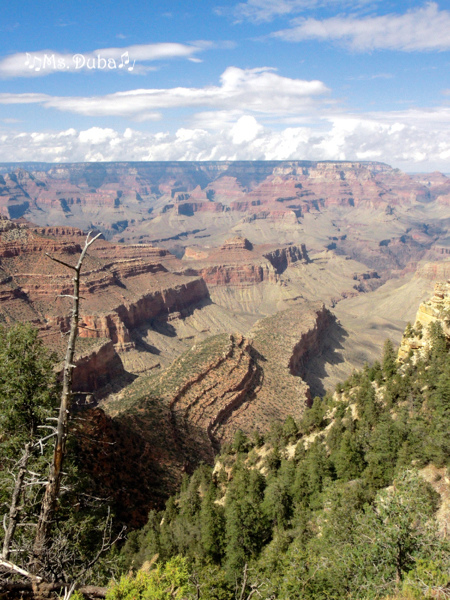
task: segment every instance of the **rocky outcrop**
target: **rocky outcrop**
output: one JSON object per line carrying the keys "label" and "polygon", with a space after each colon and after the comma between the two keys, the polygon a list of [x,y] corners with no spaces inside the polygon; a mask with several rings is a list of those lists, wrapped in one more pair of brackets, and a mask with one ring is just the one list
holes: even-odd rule
{"label": "rocky outcrop", "polygon": [[177,441],[187,455],[201,454],[201,458],[207,462],[212,463],[216,452],[220,450],[220,443],[224,438],[232,435],[229,424],[234,412],[251,399],[259,382],[260,368],[253,358],[248,340],[241,336],[230,335],[228,341],[224,343],[223,353],[217,358],[210,360],[177,388],[174,396],[169,402],[173,427],[177,434]]}
{"label": "rocky outcrop", "polygon": [[121,305],[116,308],[116,311],[123,323],[130,329],[135,328],[152,319],[163,318],[171,319],[172,318],[183,316],[197,304],[209,297],[208,289],[202,279],[195,279],[185,283],[181,283],[167,289],[151,293],[145,294],[134,303]]}
{"label": "rocky outcrop", "polygon": [[225,265],[227,264],[195,269],[189,269],[184,272],[187,274],[200,276],[209,286],[232,286],[243,287],[258,284],[264,281],[274,283],[278,280],[276,270],[269,264],[263,265],[239,264]]}
{"label": "rocky outcrop", "polygon": [[85,351],[77,352],[73,374],[72,385],[73,392],[78,399],[80,405],[87,403],[95,403],[105,395],[113,386],[119,384],[129,383],[133,380],[125,370],[122,362],[111,340],[103,340]]}
{"label": "rocky outcrop", "polygon": [[[305,403],[309,403],[310,397],[309,387],[304,380],[307,371],[309,359],[313,356],[319,356],[326,340],[327,330],[333,322],[332,315],[321,302],[313,302],[299,305],[294,308],[280,312],[257,322],[249,334],[252,336],[254,349],[265,358],[270,365],[270,369],[265,369],[265,383],[260,392],[260,399],[265,398],[273,407],[269,414],[272,419],[276,418],[277,411],[285,411],[284,404],[288,404],[292,415],[303,413]],[[271,422],[269,418],[266,427]]]}
{"label": "rocky outcrop", "polygon": [[[127,380],[127,376],[118,353],[135,348],[135,331],[144,325],[151,327],[154,322],[181,319],[196,307],[209,299],[209,293],[204,280],[183,275],[173,275],[170,270],[178,260],[166,250],[144,245],[122,246],[99,240],[89,251],[84,262],[80,290],[82,298],[79,334],[80,340],[91,344],[88,351],[78,357],[74,376],[76,389],[80,392],[96,392],[98,398],[111,388],[112,381]],[[73,291],[71,270],[47,258],[46,253],[65,263],[75,264],[80,251],[84,233],[71,227],[36,228],[0,219],[0,319],[9,324],[18,320],[32,322],[39,328],[45,343],[59,352],[64,353],[65,335],[70,329],[71,295]]]}
{"label": "rocky outcrop", "polygon": [[436,283],[433,296],[429,300],[422,303],[419,307],[413,327],[406,329],[399,350],[398,357],[401,362],[412,352],[420,355],[430,348],[431,340],[429,332],[429,324],[439,322],[450,343],[450,279],[445,283]]}
{"label": "rocky outcrop", "polygon": [[288,366],[290,373],[305,378],[309,358],[313,356],[317,357],[322,353],[323,343],[323,338],[326,334],[327,329],[331,325],[332,319],[331,313],[323,306],[317,312],[317,317],[314,326],[304,333],[302,332],[300,340],[295,344],[291,351],[291,355],[289,359]]}
{"label": "rocky outcrop", "polygon": [[275,269],[278,274],[283,273],[288,267],[297,262],[309,263],[309,258],[305,244],[301,244],[299,247],[294,245],[274,250],[263,255],[264,257],[268,259]]}
{"label": "rocky outcrop", "polygon": [[156,403],[161,402],[169,411],[169,418],[177,455],[182,456],[191,469],[202,460],[212,464],[215,455],[225,441],[230,441],[238,428],[249,434],[256,429],[267,430],[273,420],[284,420],[288,414],[300,415],[310,401],[309,388],[300,375],[307,370],[309,357],[321,353],[322,341],[331,322],[330,314],[321,303],[305,303],[294,308],[259,321],[247,336],[223,334],[211,337],[195,345],[158,376],[132,385],[130,389],[115,397],[111,410],[118,409],[125,416],[131,409],[128,398],[133,398],[133,407],[144,397]]}
{"label": "rocky outcrop", "polygon": [[[309,263],[309,258],[305,245],[288,245],[280,248],[264,245],[254,245],[247,239],[238,236],[225,241],[220,248],[208,251],[192,248],[188,248],[183,261],[190,266],[182,271],[188,275],[202,277],[209,286],[230,286],[243,287],[264,282],[277,283],[281,274],[289,267],[298,262]],[[195,266],[190,262],[195,260]]]}
{"label": "rocky outcrop", "polygon": [[224,207],[221,203],[209,202],[183,202],[181,203],[175,204],[176,213],[180,215],[191,216],[198,212],[202,213],[203,212],[216,213],[223,212]]}
{"label": "rocky outcrop", "polygon": [[[150,293],[143,294],[133,302],[120,304],[107,314],[84,314],[81,321],[79,334],[81,338],[108,338],[120,350],[125,350],[133,346],[131,331],[146,323],[159,319],[168,320],[185,316],[192,308],[209,297],[209,293],[204,281],[199,278],[188,282]],[[70,316],[58,316],[47,320],[48,327],[57,329],[63,333],[70,330]]]}
{"label": "rocky outcrop", "polygon": [[220,249],[224,251],[249,250],[249,251],[253,250],[253,245],[248,239],[239,237],[236,237],[226,240]]}

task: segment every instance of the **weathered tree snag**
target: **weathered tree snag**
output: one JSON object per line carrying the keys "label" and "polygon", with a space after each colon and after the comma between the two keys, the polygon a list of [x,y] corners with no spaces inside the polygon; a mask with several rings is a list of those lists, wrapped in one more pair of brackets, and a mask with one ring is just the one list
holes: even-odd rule
{"label": "weathered tree snag", "polygon": [[51,533],[54,515],[60,490],[63,463],[66,450],[66,446],[68,423],[71,409],[72,375],[74,366],[73,362],[75,350],[75,344],[78,331],[80,295],[79,295],[81,267],[89,246],[102,234],[98,234],[91,240],[89,231],[76,267],[48,255],[53,260],[75,271],[73,296],[68,296],[73,299],[73,305],[70,330],[63,372],[63,386],[58,420],[56,428],[57,432],[53,459],[50,469],[49,476],[42,502],[33,549],[33,571],[38,572],[42,569],[45,561],[44,557],[51,541]]}
{"label": "weathered tree snag", "polygon": [[25,447],[23,455],[17,464],[18,472],[15,483],[9,512],[7,524],[5,527],[5,536],[3,542],[2,554],[1,556],[4,561],[9,561],[11,550],[11,545],[17,525],[20,509],[20,499],[23,489],[25,477],[27,470],[27,466],[31,453],[31,443],[27,443]]}

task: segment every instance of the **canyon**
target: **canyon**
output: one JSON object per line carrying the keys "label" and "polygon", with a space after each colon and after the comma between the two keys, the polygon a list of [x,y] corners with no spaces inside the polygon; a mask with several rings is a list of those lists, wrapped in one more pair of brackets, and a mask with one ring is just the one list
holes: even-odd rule
{"label": "canyon", "polygon": [[[183,473],[192,471],[201,461],[211,463],[223,444],[230,442],[238,428],[248,434],[269,429],[272,420],[284,420],[290,413],[300,417],[315,395],[324,393],[360,366],[377,358],[386,336],[400,344],[406,322],[413,321],[417,306],[429,296],[437,280],[449,279],[450,179],[440,173],[408,175],[379,162],[256,162],[42,164],[29,163],[0,165],[0,322],[31,321],[39,330],[41,336],[62,360],[69,323],[72,283],[70,270],[48,257],[75,264],[88,229],[104,234],[90,249],[82,269],[82,305],[74,377],[75,406],[82,411],[92,437],[111,441],[139,462],[133,478],[147,477],[137,502],[127,498],[134,524],[140,524],[150,506],[160,506],[167,494],[179,486]],[[92,459],[89,444],[80,451],[93,474],[109,473],[111,489],[125,489],[105,462],[122,460],[112,447],[99,466]],[[149,496],[143,511],[142,497]]]}

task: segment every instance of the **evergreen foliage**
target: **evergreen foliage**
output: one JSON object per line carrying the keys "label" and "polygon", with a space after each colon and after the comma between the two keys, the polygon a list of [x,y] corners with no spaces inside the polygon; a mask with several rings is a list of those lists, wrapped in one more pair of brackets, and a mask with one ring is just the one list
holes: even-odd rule
{"label": "evergreen foliage", "polygon": [[39,433],[38,428],[46,424],[46,418],[50,416],[52,408],[56,406],[58,395],[58,391],[53,367],[56,361],[56,356],[45,348],[38,336],[37,330],[28,324],[19,323],[12,328],[8,329],[0,326],[0,438],[2,442],[2,453],[14,453],[22,451],[25,443],[34,441]]}
{"label": "evergreen foliage", "polygon": [[[290,416],[284,424],[273,424],[263,441],[259,435],[249,440],[239,431],[227,456],[219,457],[219,469],[200,478],[196,473],[182,492],[170,500],[165,511],[156,518],[153,513],[148,524],[139,535],[138,552],[128,544],[124,551],[125,563],[139,567],[144,557],[159,552],[163,562],[180,554],[189,561],[191,573],[197,577],[196,598],[234,598],[236,581],[246,590],[243,599],[255,589],[264,590],[264,597],[280,600],[307,600],[352,598],[357,600],[383,598],[396,593],[412,598],[426,597],[450,581],[450,543],[438,533],[434,516],[437,506],[437,496],[416,469],[433,462],[436,467],[448,467],[450,459],[450,359],[446,339],[439,327],[435,325],[429,333],[434,340],[428,356],[398,365],[391,341],[386,341],[381,362],[365,368],[337,386],[335,395],[316,398],[298,423]],[[213,596],[207,589],[212,573],[221,574]],[[185,506],[188,489],[193,481],[200,498],[189,496],[189,511]],[[146,545],[152,551],[142,553]]]}
{"label": "evergreen foliage", "polygon": [[[60,389],[55,371],[56,355],[48,350],[38,336],[38,331],[29,324],[19,323],[8,329],[0,326],[0,511],[4,525],[0,530],[0,552],[5,539],[6,525],[11,517],[9,513],[19,465],[27,446],[29,454],[26,464],[25,483],[17,500],[17,513],[20,517],[11,542],[11,553],[13,560],[25,566],[30,562],[37,518],[39,513],[49,464],[52,460],[54,448],[52,435],[54,419],[59,401]],[[49,578],[63,577],[67,580],[84,571],[92,575],[92,569],[84,569],[96,555],[111,525],[111,516],[106,502],[90,496],[89,492],[93,487],[87,476],[80,471],[76,456],[76,444],[72,439],[68,445],[63,488],[60,494],[55,525],[56,532],[46,559]],[[110,570],[99,562],[96,566],[96,574],[100,582],[110,576]]]}

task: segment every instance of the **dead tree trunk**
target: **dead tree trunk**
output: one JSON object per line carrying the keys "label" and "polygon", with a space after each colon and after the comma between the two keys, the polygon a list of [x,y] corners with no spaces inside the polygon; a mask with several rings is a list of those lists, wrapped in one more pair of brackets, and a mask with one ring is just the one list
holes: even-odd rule
{"label": "dead tree trunk", "polygon": [[3,541],[2,556],[2,560],[9,561],[11,550],[11,545],[17,525],[20,512],[20,500],[23,489],[28,462],[31,454],[31,443],[27,443],[25,447],[24,453],[23,455],[17,464],[18,470],[10,506],[7,524],[5,528],[5,536]]}
{"label": "dead tree trunk", "polygon": [[90,246],[101,234],[99,234],[90,240],[90,232],[88,234],[76,267],[48,255],[53,260],[75,271],[73,295],[66,297],[71,297],[73,301],[70,332],[64,364],[63,377],[63,386],[58,420],[56,428],[57,432],[53,459],[41,507],[33,549],[34,572],[39,572],[44,565],[46,552],[49,546],[54,515],[60,490],[63,463],[66,450],[67,431],[71,408],[73,362],[75,350],[75,344],[78,331],[80,296],[79,292],[81,267],[87,251]]}

